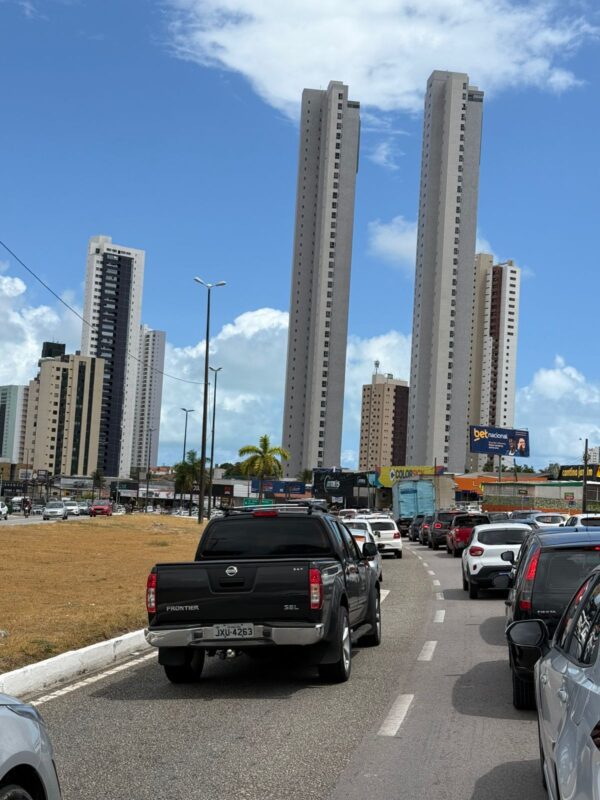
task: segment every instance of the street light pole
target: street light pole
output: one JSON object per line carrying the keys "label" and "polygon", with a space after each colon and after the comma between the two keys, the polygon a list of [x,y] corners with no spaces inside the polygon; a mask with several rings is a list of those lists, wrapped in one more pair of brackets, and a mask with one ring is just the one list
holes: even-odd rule
{"label": "street light pole", "polygon": [[147,513],[148,503],[149,488],[150,474],[150,463],[152,443],[152,435],[155,429],[150,428],[149,431],[149,442],[147,462],[146,481],[145,506],[145,513]]}
{"label": "street light pole", "polygon": [[584,465],[582,487],[582,512],[583,514],[587,513],[587,468],[589,456],[588,451],[588,438],[585,438],[584,461]]}
{"label": "street light pole", "polygon": [[222,367],[214,368],[210,366],[210,370],[214,373],[213,410],[212,419],[211,445],[209,484],[208,507],[207,517],[210,518],[212,507],[213,479],[214,475],[214,455],[215,433],[216,405],[217,384],[218,372],[221,371]]}
{"label": "street light pole", "polygon": [[[187,436],[188,414],[194,412],[194,409],[188,409],[181,407],[181,409],[185,414],[184,437],[183,444],[183,448],[182,463],[185,464],[186,456]],[[180,510],[183,510],[183,487],[180,493]],[[191,495],[190,497],[190,509],[191,507]]]}
{"label": "street light pole", "polygon": [[198,523],[202,523],[204,519],[204,500],[206,483],[205,479],[207,432],[209,359],[211,294],[212,288],[218,287],[226,285],[224,281],[219,281],[213,284],[207,283],[197,276],[193,279],[198,283],[204,286],[207,290],[207,304],[206,327],[205,350],[204,381],[203,411],[202,424],[202,432],[200,466],[199,495]]}

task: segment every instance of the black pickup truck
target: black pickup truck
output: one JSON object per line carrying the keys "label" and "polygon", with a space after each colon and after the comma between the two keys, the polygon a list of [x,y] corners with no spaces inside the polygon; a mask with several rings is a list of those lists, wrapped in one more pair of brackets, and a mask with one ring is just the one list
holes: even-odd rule
{"label": "black pickup truck", "polygon": [[332,682],[344,682],[350,677],[352,646],[359,638],[363,645],[377,646],[381,640],[379,581],[368,560],[376,554],[376,545],[366,541],[361,551],[345,526],[332,516],[307,508],[236,511],[210,522],[200,540],[194,562],[157,564],[148,576],[147,591],[148,628],[144,631],[148,642],[159,649],[159,660],[169,680],[177,684],[199,679],[206,655],[258,654],[258,648],[301,651],[318,669],[321,677]]}

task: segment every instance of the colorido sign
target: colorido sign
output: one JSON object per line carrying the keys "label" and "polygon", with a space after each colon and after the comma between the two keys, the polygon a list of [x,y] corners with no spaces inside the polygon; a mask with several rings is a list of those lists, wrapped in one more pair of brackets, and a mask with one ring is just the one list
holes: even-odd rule
{"label": "colorido sign", "polygon": [[528,431],[517,429],[509,429],[486,426],[470,426],[470,452],[492,455],[518,457],[530,457]]}

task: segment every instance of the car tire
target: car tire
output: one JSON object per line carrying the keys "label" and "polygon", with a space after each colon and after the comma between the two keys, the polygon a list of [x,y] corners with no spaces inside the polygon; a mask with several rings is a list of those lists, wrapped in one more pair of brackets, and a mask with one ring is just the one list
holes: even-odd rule
{"label": "car tire", "polygon": [[403,555],[401,550],[396,550],[395,553],[395,558],[400,559],[402,558],[402,554]]}
{"label": "car tire", "polygon": [[460,555],[460,551],[456,548],[455,547],[452,551],[452,554],[454,558],[458,558]]}
{"label": "car tire", "polygon": [[435,542],[432,545],[432,549],[436,551],[439,549],[439,543]]}
{"label": "car tire", "polygon": [[176,684],[190,683],[197,682],[201,676],[205,659],[205,654],[204,650],[196,650],[188,659],[184,665],[164,665],[165,675],[170,682]]}
{"label": "car tire", "polygon": [[462,578],[462,582],[463,590],[466,591],[469,589],[469,585],[463,573]]}
{"label": "car tire", "polygon": [[23,788],[15,784],[11,784],[0,788],[0,800],[33,800],[32,796]]}
{"label": "car tire", "polygon": [[468,582],[468,588],[469,598],[472,599],[478,599],[479,593],[477,585],[475,584],[469,579]]}
{"label": "car tire", "polygon": [[433,546],[430,539],[428,539],[427,543],[427,547],[430,549],[432,549]]}
{"label": "car tire", "polygon": [[346,608],[341,606],[339,610],[338,618],[337,641],[339,658],[333,663],[319,664],[318,671],[321,678],[332,683],[341,683],[345,682],[349,679],[351,671],[351,662],[352,650],[351,635],[348,612]]}
{"label": "car tire", "polygon": [[46,521],[50,520],[49,519],[49,517],[45,516],[43,516],[43,520]]}
{"label": "car tire", "polygon": [[373,598],[369,615],[369,621],[371,625],[371,632],[363,636],[360,641],[361,645],[371,647],[375,647],[381,644],[382,637],[381,610],[380,593],[376,591]]}
{"label": "car tire", "polygon": [[513,692],[513,706],[519,710],[531,710],[536,708],[535,700],[534,687],[533,682],[528,682],[520,678],[513,670],[512,674]]}

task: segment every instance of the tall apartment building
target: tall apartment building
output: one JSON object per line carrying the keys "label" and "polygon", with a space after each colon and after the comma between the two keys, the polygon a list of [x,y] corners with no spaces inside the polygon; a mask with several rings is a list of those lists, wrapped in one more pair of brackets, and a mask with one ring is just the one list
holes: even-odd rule
{"label": "tall apartment building", "polygon": [[23,463],[25,438],[25,426],[27,411],[29,387],[17,385],[0,386],[0,462],[12,465],[17,465]]}
{"label": "tall apartment building", "polygon": [[470,85],[467,74],[434,71],[428,80],[425,101],[413,319],[407,461],[411,464],[443,464],[452,471],[463,471],[468,460],[468,442],[472,372],[472,338],[475,249],[483,100],[483,92]]}
{"label": "tall apartment building", "polygon": [[392,374],[381,374],[376,371],[373,375],[371,383],[363,386],[362,397],[359,457],[359,467],[360,471],[373,470],[382,466],[402,465],[406,464],[407,425],[409,396],[409,387],[406,381],[395,379]]}
{"label": "tall apartment building", "polygon": [[39,363],[39,375],[30,382],[25,435],[25,449],[27,453],[27,463],[33,470],[44,469],[53,474],[84,476],[92,474],[97,467],[102,405],[104,360],[76,354],[42,358]]}
{"label": "tall apartment building", "polygon": [[100,427],[98,466],[105,475],[128,477],[131,469],[138,368],[137,358],[139,346],[145,251],[115,244],[109,236],[96,236],[89,239],[84,306],[84,316],[92,325],[83,325],[81,351],[84,355],[104,358],[104,381]]}
{"label": "tall apartment building", "polygon": [[[475,293],[473,335],[473,368],[471,388],[471,424],[477,424],[512,428],[515,424],[516,367],[520,292],[520,269],[510,260],[500,264],[494,264],[492,255],[480,253],[475,258]],[[469,463],[471,469],[483,468],[488,458],[472,454]]]}
{"label": "tall apartment building", "polygon": [[302,96],[296,212],[282,443],[292,456],[284,465],[286,477],[294,477],[307,468],[340,465],[353,225],[360,124],[359,103],[348,100],[348,86],[333,80],[326,90],[305,89]]}
{"label": "tall apartment building", "polygon": [[144,325],[140,329],[136,406],[132,459],[132,467],[156,466],[158,462],[158,450],[160,426],[166,336],[165,332],[151,329]]}

